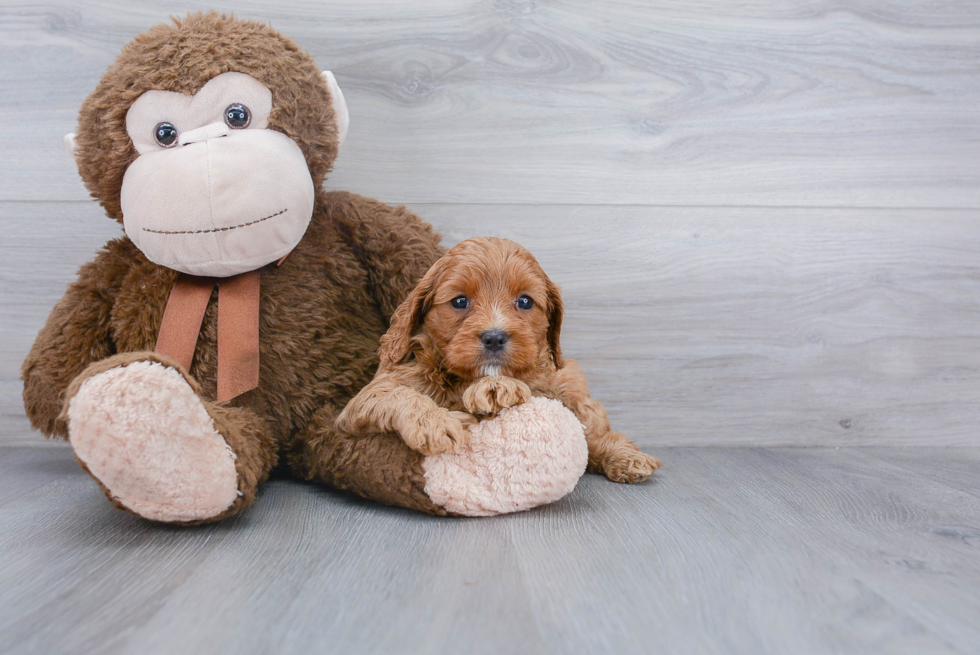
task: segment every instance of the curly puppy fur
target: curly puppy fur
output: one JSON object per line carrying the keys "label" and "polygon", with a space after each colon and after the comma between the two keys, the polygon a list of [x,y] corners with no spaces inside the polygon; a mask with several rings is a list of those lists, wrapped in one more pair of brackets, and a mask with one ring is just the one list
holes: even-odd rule
{"label": "curly puppy fur", "polygon": [[559,290],[528,251],[510,240],[477,237],[460,243],[432,266],[408,299],[394,313],[389,331],[382,338],[380,367],[373,381],[353,398],[338,418],[338,427],[357,435],[396,431],[411,448],[427,455],[455,450],[465,442],[476,417],[494,416],[504,408],[524,403],[534,395],[560,400],[583,423],[589,450],[589,471],[602,474],[617,482],[636,482],[651,476],[661,462],[639,450],[627,437],[611,429],[604,407],[590,396],[583,371],[574,361],[562,358],[559,341],[563,307]]}
{"label": "curly puppy fur", "polygon": [[[338,142],[328,88],[314,59],[266,25],[206,12],[152,28],[128,44],[81,109],[75,155],[84,182],[112,219],[121,219],[120,190],[126,167],[139,156],[125,130],[125,115],[131,104],[144,92],[152,89],[194,94],[212,77],[231,70],[251,75],[273,91],[273,107],[268,126],[291,137],[303,151],[317,190],[312,220],[303,239],[280,268],[268,267],[261,271],[260,386],[223,406],[215,405],[217,352],[217,292],[211,296],[189,372],[183,371],[236,456],[242,499],[226,513],[235,513],[253,501],[257,487],[282,457],[296,477],[323,482],[381,501],[438,514],[446,513],[425,495],[421,456],[392,434],[358,438],[335,429],[335,417],[350,398],[371,380],[378,362],[377,343],[389,326],[388,318],[442,253],[439,235],[412,212],[348,193],[323,191],[321,185],[337,154]],[[152,352],[176,272],[150,262],[126,236],[109,242],[93,261],[85,265],[47,320],[22,368],[25,407],[33,425],[49,436],[67,437],[67,424],[61,412],[82,380],[94,372],[140,360],[160,361]]]}

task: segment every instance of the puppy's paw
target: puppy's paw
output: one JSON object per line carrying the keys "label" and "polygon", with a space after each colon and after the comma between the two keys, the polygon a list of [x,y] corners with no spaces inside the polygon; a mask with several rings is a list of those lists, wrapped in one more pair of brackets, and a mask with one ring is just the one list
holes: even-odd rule
{"label": "puppy's paw", "polygon": [[531,397],[531,390],[525,382],[513,378],[502,376],[488,376],[479,379],[465,390],[463,397],[463,405],[470,413],[480,416],[492,416],[497,414],[503,409],[526,403]]}
{"label": "puppy's paw", "polygon": [[642,481],[649,477],[662,465],[660,461],[650,455],[631,448],[621,448],[610,454],[601,462],[599,467],[609,480],[621,483],[634,483]]}
{"label": "puppy's paw", "polygon": [[415,423],[401,433],[403,439],[409,447],[427,456],[445,452],[452,452],[468,442],[470,427],[476,424],[476,419],[463,412],[450,412],[443,408],[438,408],[432,411],[424,413]]}
{"label": "puppy's paw", "polygon": [[450,411],[449,415],[459,420],[466,429],[467,432],[479,424],[479,419],[467,412],[461,411]]}

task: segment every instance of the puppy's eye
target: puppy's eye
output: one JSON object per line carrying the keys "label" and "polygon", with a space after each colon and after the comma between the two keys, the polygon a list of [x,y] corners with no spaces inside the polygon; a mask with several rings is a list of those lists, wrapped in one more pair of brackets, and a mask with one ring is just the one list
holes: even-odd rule
{"label": "puppy's eye", "polygon": [[235,103],[226,107],[224,118],[227,125],[233,129],[242,129],[247,128],[250,123],[251,117],[249,109],[244,105],[240,103]]}
{"label": "puppy's eye", "polygon": [[451,300],[451,305],[454,309],[458,309],[460,310],[465,309],[469,306],[469,302],[467,296],[459,296]]}
{"label": "puppy's eye", "polygon": [[160,122],[154,129],[154,139],[161,147],[168,148],[173,147],[177,142],[179,134],[177,128],[172,124],[168,122]]}
{"label": "puppy's eye", "polygon": [[534,306],[534,302],[529,296],[523,295],[518,298],[516,304],[517,308],[523,310],[530,310]]}

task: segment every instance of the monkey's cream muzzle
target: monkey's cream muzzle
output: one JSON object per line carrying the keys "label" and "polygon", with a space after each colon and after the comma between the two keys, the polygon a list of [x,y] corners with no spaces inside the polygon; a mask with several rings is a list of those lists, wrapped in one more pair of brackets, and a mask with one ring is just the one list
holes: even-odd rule
{"label": "monkey's cream muzzle", "polygon": [[287,135],[268,129],[228,130],[224,123],[206,126],[180,136],[187,142],[138,157],[126,171],[121,196],[125,232],[150,261],[182,272],[198,276],[227,277],[259,268],[288,254],[301,240],[311,219],[315,192],[308,166],[300,148]]}
{"label": "monkey's cream muzzle", "polygon": [[[120,196],[125,232],[150,261],[187,274],[210,277],[229,277],[259,268],[288,254],[301,240],[312,217],[315,190],[305,157],[296,143],[286,135],[267,127],[272,108],[272,92],[260,82],[247,74],[228,72],[214,77],[193,96],[158,90],[147,91],[134,102],[126,116],[126,129],[139,155],[125,173]],[[323,73],[330,92],[341,142],[347,132],[348,116],[343,96],[331,73]]]}

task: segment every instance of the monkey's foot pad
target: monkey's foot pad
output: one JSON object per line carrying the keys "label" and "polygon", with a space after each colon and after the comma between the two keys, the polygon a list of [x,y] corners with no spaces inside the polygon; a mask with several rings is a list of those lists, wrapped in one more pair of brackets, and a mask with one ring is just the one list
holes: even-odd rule
{"label": "monkey's foot pad", "polygon": [[570,492],[584,472],[587,464],[588,450],[582,426],[573,414],[558,401],[533,397],[528,403],[506,409],[493,419],[483,421],[471,431],[470,441],[456,451],[427,457],[423,462],[426,483],[425,490],[433,502],[456,514],[471,516],[485,516],[521,511],[556,501]]}
{"label": "monkey's foot pad", "polygon": [[217,431],[203,403],[178,371],[155,362],[141,361],[99,373],[86,380],[68,405],[69,441],[78,458],[114,499],[133,512],[147,519],[168,522],[187,522],[208,519],[229,508],[239,495],[234,453]]}

